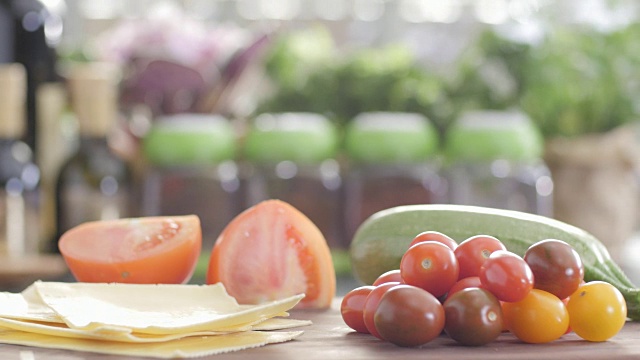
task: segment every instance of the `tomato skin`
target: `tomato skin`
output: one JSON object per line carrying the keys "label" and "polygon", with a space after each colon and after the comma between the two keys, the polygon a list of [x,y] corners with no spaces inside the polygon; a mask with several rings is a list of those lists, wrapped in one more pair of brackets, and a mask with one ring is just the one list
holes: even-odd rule
{"label": "tomato skin", "polygon": [[459,273],[459,279],[479,275],[481,266],[489,257],[492,252],[499,250],[506,250],[505,246],[501,241],[494,237],[486,235],[476,235],[465,240],[458,245],[454,252],[460,268]]}
{"label": "tomato skin", "polygon": [[514,253],[504,250],[499,250],[492,253],[482,266],[480,272],[479,277],[483,287],[493,293],[499,300],[507,302],[516,302],[524,299],[533,288],[534,280],[533,274],[527,263],[519,256]]}
{"label": "tomato skin", "polygon": [[61,236],[59,243],[59,249],[76,280],[82,282],[108,282],[151,284],[175,284],[186,283],[192,277],[201,249],[202,239],[200,221],[194,214],[185,216],[149,217],[87,222],[70,229]]}
{"label": "tomato skin", "polygon": [[405,284],[401,284],[391,288],[383,294],[376,309],[374,316],[375,327],[382,339],[402,347],[413,347],[423,345],[427,343],[440,335],[444,327],[445,317],[444,310],[438,299],[428,292],[420,288]]}
{"label": "tomato skin", "polygon": [[584,276],[584,266],[578,253],[567,243],[563,241],[551,239],[547,239],[536,243],[530,246],[525,253],[523,258],[530,267],[534,275],[534,287],[540,289],[547,291],[562,299],[571,295],[579,286],[583,280]]}
{"label": "tomato skin", "polygon": [[448,298],[457,292],[464,289],[469,288],[477,287],[478,288],[482,287],[482,284],[478,276],[469,277],[463,278],[457,281],[450,289],[447,295]]}
{"label": "tomato skin", "polygon": [[570,296],[567,303],[567,307],[570,319],[570,326],[573,332],[582,338],[588,341],[597,342],[605,341],[616,335],[623,327],[626,321],[627,315],[627,309],[626,302],[619,290],[610,284],[602,281],[593,281],[582,285]]}
{"label": "tomato skin", "polygon": [[455,249],[458,245],[456,241],[450,237],[442,233],[435,231],[426,231],[417,235],[412,241],[409,246],[409,248],[414,245],[421,242],[428,241],[434,241],[439,242],[445,245],[452,250],[456,250]]}
{"label": "tomato skin", "polygon": [[372,289],[370,293],[367,297],[364,304],[363,315],[365,325],[369,333],[378,338],[382,339],[375,326],[374,318],[375,312],[384,293],[393,287],[401,284],[397,282],[387,282],[389,283],[384,283],[377,286]]}
{"label": "tomato skin", "polygon": [[500,301],[492,294],[486,290],[478,288],[465,288],[453,294],[447,298],[443,305],[445,313],[445,332],[453,339],[461,344],[471,346],[479,346],[487,344],[495,340],[502,332],[503,328],[502,311]]}
{"label": "tomato skin", "polygon": [[442,243],[431,241],[425,241],[417,244],[409,248],[405,253],[401,259],[400,266],[400,270],[404,283],[419,287],[429,292],[434,296],[439,297],[447,293],[453,284],[457,281],[459,272],[459,267],[453,251],[448,247]]}
{"label": "tomato skin", "polygon": [[297,309],[306,308],[325,309],[330,307],[336,291],[336,278],[330,251],[325,238],[315,224],[307,217],[291,205],[279,200],[266,200],[247,209],[233,219],[224,229],[214,244],[210,258],[206,282],[210,284],[220,282],[224,284],[229,294],[234,297],[242,304],[254,304],[304,293],[305,297],[296,305]]}
{"label": "tomato skin", "polygon": [[390,270],[382,274],[374,281],[372,285],[375,286],[388,282],[398,282],[402,283],[403,281],[400,270],[398,269],[393,269],[395,270]]}
{"label": "tomato skin", "polygon": [[342,317],[345,324],[354,330],[361,333],[369,333],[369,332],[364,322],[364,316],[363,312],[365,303],[368,296],[374,288],[374,286],[362,286],[351,290],[343,297],[340,308]]}
{"label": "tomato skin", "polygon": [[528,343],[545,343],[553,341],[559,338],[566,333],[569,326],[569,314],[562,300],[561,300],[554,295],[545,291],[537,289],[532,289],[530,293],[521,301],[513,302],[506,302],[502,304],[504,317],[505,317],[508,329],[512,333],[519,339]]}

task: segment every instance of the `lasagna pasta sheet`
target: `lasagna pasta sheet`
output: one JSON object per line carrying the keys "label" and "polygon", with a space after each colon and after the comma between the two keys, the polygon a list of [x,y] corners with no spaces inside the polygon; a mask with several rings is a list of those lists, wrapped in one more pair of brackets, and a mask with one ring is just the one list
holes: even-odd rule
{"label": "lasagna pasta sheet", "polygon": [[226,291],[223,285],[152,285],[36,282],[21,293],[0,293],[0,343],[133,356],[143,356],[161,358],[185,358],[217,354],[292,340],[302,334],[302,331],[281,331],[312,324],[310,321],[290,319],[287,311],[294,307],[302,298],[303,294],[258,305],[240,305]]}
{"label": "lasagna pasta sheet", "polygon": [[186,333],[198,331],[221,331],[228,332],[240,328],[251,326],[287,311],[297,304],[304,295],[299,295],[258,305],[240,306],[233,297],[229,296],[222,284],[208,285],[142,285],[38,282],[34,284],[42,302],[62,318],[69,328],[93,331],[118,332],[133,332],[149,334],[167,334]]}
{"label": "lasagna pasta sheet", "polygon": [[0,343],[12,344],[79,351],[128,356],[140,356],[160,358],[188,358],[205,356],[247,349],[292,340],[301,335],[303,331],[270,332],[256,331],[247,331],[218,336],[201,336],[187,337],[175,340],[155,343],[143,343],[109,342],[97,340],[57,337],[12,330],[0,330]]}

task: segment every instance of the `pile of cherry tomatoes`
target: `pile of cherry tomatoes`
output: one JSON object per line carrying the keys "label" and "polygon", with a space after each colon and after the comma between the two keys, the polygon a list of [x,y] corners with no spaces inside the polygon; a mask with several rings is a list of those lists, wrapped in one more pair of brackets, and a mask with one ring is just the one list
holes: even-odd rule
{"label": "pile of cherry tomatoes", "polygon": [[625,324],[627,313],[626,303],[620,291],[609,283],[598,281],[584,283],[584,267],[579,255],[568,243],[550,238],[531,245],[522,257],[507,250],[503,243],[495,237],[484,235],[473,236],[458,244],[452,238],[439,232],[427,231],[416,236],[403,256],[398,269],[382,274],[372,285],[355,288],[345,295],[341,304],[341,314],[346,324],[357,332],[368,333],[397,345],[411,347],[424,345],[444,332],[460,344],[472,346],[484,345],[497,339],[502,332],[508,331],[525,343],[545,343],[553,341],[572,331],[587,341],[604,341],[616,335]]}

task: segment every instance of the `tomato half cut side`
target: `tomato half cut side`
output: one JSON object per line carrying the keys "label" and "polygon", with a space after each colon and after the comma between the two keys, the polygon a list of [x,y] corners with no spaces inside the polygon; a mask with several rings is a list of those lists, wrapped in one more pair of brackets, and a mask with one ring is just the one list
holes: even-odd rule
{"label": "tomato half cut side", "polygon": [[336,278],[330,251],[325,238],[315,224],[305,215],[288,203],[278,200],[266,200],[251,207],[235,217],[225,228],[216,241],[212,250],[207,275],[207,283],[211,284],[219,282],[223,283],[229,294],[243,304],[258,304],[265,301],[275,300],[294,295],[304,293],[306,297],[295,307],[300,308],[329,308],[334,297],[336,289]]}
{"label": "tomato half cut side", "polygon": [[177,284],[188,282],[193,274],[201,250],[202,238],[200,220],[196,215],[133,218],[83,223],[69,230],[62,235],[59,242],[59,249],[76,280],[82,282],[110,282],[152,284],[166,283]]}

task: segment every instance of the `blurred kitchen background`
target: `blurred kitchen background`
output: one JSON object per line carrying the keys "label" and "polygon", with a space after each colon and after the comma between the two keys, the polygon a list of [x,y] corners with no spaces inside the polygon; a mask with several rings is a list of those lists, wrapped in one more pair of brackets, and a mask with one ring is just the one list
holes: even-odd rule
{"label": "blurred kitchen background", "polygon": [[458,203],[513,209],[554,217],[589,230],[601,240],[636,283],[640,283],[638,227],[640,74],[640,1],[623,0],[0,0],[0,253],[0,287],[12,288],[35,278],[57,278],[67,273],[57,254],[57,240],[64,231],[84,221],[123,217],[197,213],[201,218],[204,232],[203,267],[216,237],[230,219],[249,206],[267,198],[280,198],[299,208],[319,226],[334,251],[338,274],[349,277],[347,246],[359,224],[376,211],[397,205],[417,203]]}

